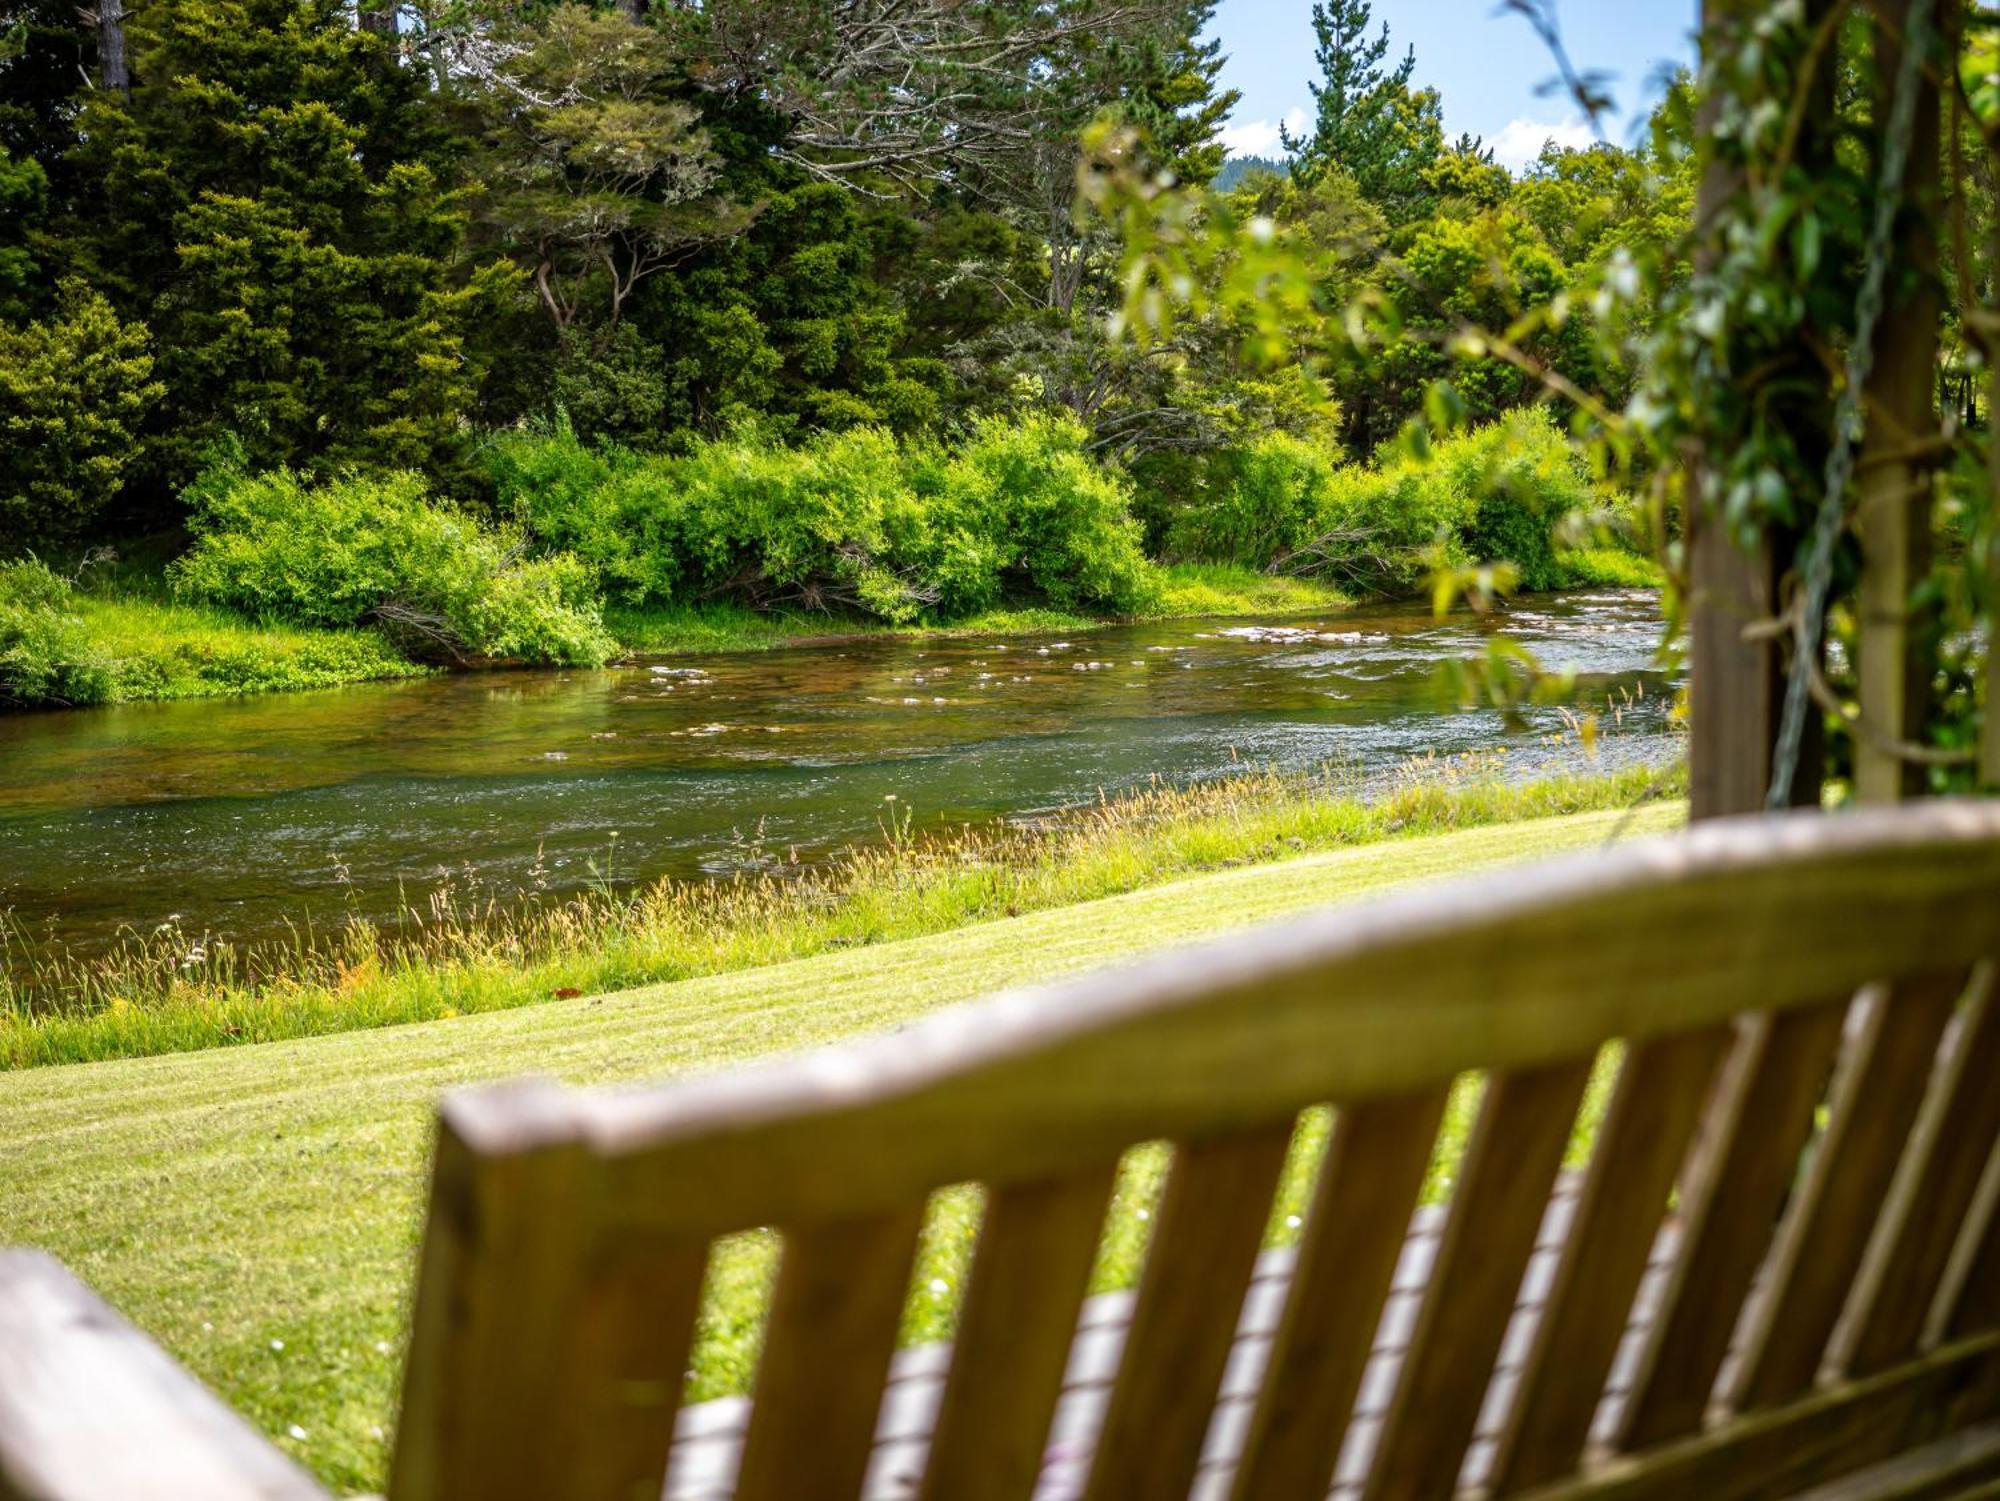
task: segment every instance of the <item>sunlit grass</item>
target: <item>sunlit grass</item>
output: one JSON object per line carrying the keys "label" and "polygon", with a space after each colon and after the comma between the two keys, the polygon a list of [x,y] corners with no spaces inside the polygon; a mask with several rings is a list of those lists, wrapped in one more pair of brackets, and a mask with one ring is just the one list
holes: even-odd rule
{"label": "sunlit grass", "polygon": [[114,698],[120,700],[176,699],[318,688],[365,680],[422,676],[429,670],[404,658],[379,635],[369,630],[312,630],[255,623],[227,611],[158,598],[81,595],[76,610],[94,646],[114,663]]}
{"label": "sunlit grass", "polygon": [[110,954],[81,960],[0,923],[0,1067],[16,1068],[223,1046],[441,1018],[767,965],[1127,892],[1181,875],[1390,838],[1633,804],[1671,791],[1675,780],[1645,769],[1511,786],[1484,761],[1425,765],[1377,796],[1359,798],[1337,777],[1253,773],[1186,786],[1159,785],[1031,826],[988,823],[914,835],[885,813],[887,840],[849,849],[823,865],[707,881],[661,880],[630,894],[604,889],[566,897],[483,898],[444,884],[385,926],[356,919],[328,939],[240,947],[171,925],[127,936]]}

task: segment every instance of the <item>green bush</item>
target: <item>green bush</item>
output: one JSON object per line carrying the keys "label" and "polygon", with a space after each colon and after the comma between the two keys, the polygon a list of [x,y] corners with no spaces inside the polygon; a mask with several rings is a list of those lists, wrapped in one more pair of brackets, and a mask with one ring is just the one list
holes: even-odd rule
{"label": "green bush", "polygon": [[846,608],[893,621],[961,618],[1013,598],[1070,609],[1137,610],[1152,598],[1154,571],[1143,555],[1126,485],[1092,461],[1075,424],[1040,417],[1017,423],[987,421],[957,450],[899,440],[879,427],[855,427],[790,448],[754,431],[697,443],[684,454],[648,454],[586,446],[565,424],[548,433],[514,435],[494,445],[488,459],[500,500],[544,549],[572,554],[625,606],[652,606],[721,598],[761,607]]}
{"label": "green bush", "polygon": [[1591,511],[1595,497],[1586,465],[1546,409],[1532,406],[1438,445],[1434,460],[1444,483],[1456,493],[1471,497],[1477,510],[1465,535],[1465,548],[1474,561],[1506,561],[1517,565],[1521,589],[1542,590],[1562,587],[1571,581],[1556,543],[1557,529],[1567,515]]}
{"label": "green bush", "polygon": [[1189,513],[1176,530],[1174,550],[1188,556],[1310,574],[1375,592],[1398,593],[1415,589],[1434,562],[1506,561],[1517,565],[1521,587],[1532,590],[1564,587],[1576,575],[1557,546],[1556,532],[1567,515],[1592,510],[1596,496],[1582,462],[1547,412],[1535,407],[1439,442],[1423,457],[1388,449],[1375,464],[1335,466],[1323,450],[1283,434],[1265,437],[1233,458],[1226,481],[1212,502]]}
{"label": "green bush", "polygon": [[1284,433],[1272,433],[1217,460],[1220,482],[1214,503],[1183,514],[1170,537],[1169,548],[1178,555],[1261,568],[1296,551],[1317,536],[1319,517],[1328,505],[1336,471],[1333,454],[1325,447]]}
{"label": "green bush", "polygon": [[603,626],[588,569],[565,553],[527,560],[519,534],[482,526],[475,518],[428,497],[424,480],[408,471],[376,476],[344,472],[318,484],[285,468],[250,475],[233,459],[211,464],[185,493],[196,544],[171,566],[180,593],[264,619],[332,628],[374,623],[413,653],[586,665],[600,664],[615,648]]}
{"label": "green bush", "polygon": [[94,648],[73,609],[72,586],[34,558],[0,564],[0,703],[16,706],[76,706],[106,702],[112,695],[115,676],[112,664]]}

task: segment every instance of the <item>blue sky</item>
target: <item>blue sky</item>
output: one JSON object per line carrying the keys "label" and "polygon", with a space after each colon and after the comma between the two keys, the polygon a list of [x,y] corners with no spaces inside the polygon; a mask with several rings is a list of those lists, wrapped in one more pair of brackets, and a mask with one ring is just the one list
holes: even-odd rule
{"label": "blue sky", "polygon": [[[1389,24],[1393,57],[1414,44],[1417,82],[1440,89],[1448,135],[1469,132],[1483,136],[1501,160],[1516,168],[1534,157],[1547,137],[1578,145],[1592,136],[1564,94],[1537,94],[1537,87],[1556,73],[1549,54],[1522,17],[1500,12],[1498,0],[1374,0],[1374,25]],[[1221,83],[1244,94],[1223,136],[1241,154],[1277,154],[1278,121],[1301,127],[1313,106],[1308,84],[1315,76],[1309,0],[1220,0],[1213,29],[1229,58]],[[1567,49],[1579,68],[1604,70],[1614,76],[1609,89],[1625,112],[1605,128],[1622,145],[1658,97],[1661,65],[1692,61],[1697,0],[1558,0],[1557,13]]]}

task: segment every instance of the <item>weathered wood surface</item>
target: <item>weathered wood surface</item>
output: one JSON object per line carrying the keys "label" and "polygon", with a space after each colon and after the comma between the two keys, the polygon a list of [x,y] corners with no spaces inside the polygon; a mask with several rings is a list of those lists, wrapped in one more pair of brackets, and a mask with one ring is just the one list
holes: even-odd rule
{"label": "weathered wood surface", "polygon": [[[920,1486],[938,1403],[949,1403],[939,1474],[979,1475],[977,1494],[1131,1496],[1324,1494],[1330,1480],[1369,1501],[1442,1497],[1476,1478],[1514,1495],[1574,1474],[1593,1431],[1704,1485],[1714,1443],[1755,1473],[1769,1447],[1788,1482],[1816,1483],[1783,1436],[1796,1417],[1835,1473],[1917,1442],[1947,1378],[1895,1364],[1844,1406],[1808,1388],[1922,1099],[1959,978],[2000,947],[2000,807],[1942,803],[1897,813],[1715,823],[1647,847],[1303,920],[1107,974],[964,1008],[885,1038],[662,1091],[569,1096],[564,1109],[474,1092],[447,1105],[448,1139],[497,1163],[549,1158],[598,1242],[683,1243],[754,1225],[780,1225],[788,1246],[739,1494],[844,1496]],[[1278,1326],[1287,1291],[1251,1289],[1268,1320],[1255,1355],[1236,1338],[1240,1298],[1296,1112],[1329,1101],[1349,1130],[1382,1111],[1417,1134],[1380,1165],[1345,1155],[1338,1123],[1320,1189],[1342,1211],[1408,1212],[1444,1088],[1467,1069],[1491,1081],[1423,1299],[1388,1297],[1382,1319],[1402,1324],[1393,1367],[1364,1339],[1393,1241],[1371,1226],[1348,1252],[1316,1217],[1292,1322]],[[1111,1161],[1133,1143],[1179,1141],[1125,1356],[1057,1396],[1057,1362]],[[941,1355],[917,1413],[907,1378],[881,1387],[917,1217],[931,1191],[983,1182],[994,1205],[973,1283],[966,1366],[945,1389]],[[1847,996],[1873,982],[1889,995],[1853,1041],[1829,1128],[1785,1224],[1818,1226],[1840,1254],[1830,1273],[1781,1243],[1771,1313],[1750,1323],[1746,1383],[1774,1370],[1771,1422],[1699,1432],[1752,1279],[1773,1243],[1841,1036]],[[1614,1038],[1629,1049],[1567,1262],[1535,1250],[1549,1192],[1595,1052]],[[1969,1147],[1928,1172],[1954,1201],[1967,1193]],[[1638,1496],[1671,1489],[1626,1466],[1600,1483]],[[1033,1260],[1051,1268],[1050,1309],[1028,1317]],[[1822,1441],[1832,1411],[1873,1437]],[[842,1239],[854,1224],[883,1231],[867,1256]],[[1937,1251],[1891,1253],[1931,1277]],[[1681,1162],[1715,1082],[1694,1166]],[[1685,1222],[1660,1228],[1677,1177]],[[1648,1274],[1656,1240],[1687,1251]],[[996,1403],[991,1471],[979,1410]],[[1803,1354],[1767,1331],[1798,1324]]]}
{"label": "weathered wood surface", "polygon": [[1626,1331],[1628,1313],[1664,1219],[1667,1203],[1714,1076],[1732,1037],[1728,1027],[1715,1027],[1640,1044],[1626,1057],[1596,1143],[1546,1313],[1540,1322],[1494,1466],[1493,1489],[1503,1495],[1555,1480],[1570,1471],[1582,1454],[1605,1380]]}
{"label": "weathered wood surface", "polygon": [[1178,1146],[1162,1197],[1120,1369],[1100,1433],[1086,1495],[1093,1501],[1185,1494],[1194,1477],[1237,1325],[1239,1310],[1270,1215],[1272,1199],[1292,1135],[1293,1121],[1287,1118],[1246,1133]]}
{"label": "weathered wood surface", "polygon": [[21,1501],[326,1501],[327,1493],[279,1450],[48,1256],[28,1251],[0,1251],[0,1499]]}
{"label": "weathered wood surface", "polygon": [[[1764,1501],[1899,1458],[2000,1412],[1996,1108],[1979,1088],[2000,1041],[1983,992],[1961,1005],[1957,986],[2000,954],[2000,805],[1939,804],[1892,813],[1712,824],[1640,848],[1321,915],[1075,982],[961,1009],[893,1035],[716,1079],[611,1095],[524,1084],[458,1095],[444,1107],[391,1493],[393,1501],[613,1501],[715,1496],[760,1501],[916,1495],[939,1442],[931,1496],[1261,1499],[1333,1494],[1345,1501],[1438,1501],[1467,1485],[1511,1496]],[[677,1412],[698,1293],[713,1239],[747,1226],[774,1226],[784,1245],[752,1399]],[[963,1182],[988,1192],[960,1347],[892,1353],[929,1196]],[[1163,1139],[1175,1153],[1139,1290],[1078,1304],[1118,1155]],[[1300,1251],[1257,1255],[1299,1110],[1328,1104],[1336,1119]],[[1398,1249],[1448,1090],[1468,1070],[1484,1078],[1479,1117],[1443,1208],[1421,1211]],[[1607,1041],[1622,1045],[1621,1074],[1587,1174],[1557,1175],[1594,1060]],[[15,1473],[46,1438],[47,1374],[32,1362],[0,1399],[0,1454]],[[1816,1370],[1844,1310],[1851,1378]],[[1732,1360],[1747,1411],[1732,1415],[1713,1401]],[[1831,1070],[1827,1126],[1812,1138]]]}
{"label": "weathered wood surface", "polygon": [[1621,1411],[1620,1447],[1642,1448],[1695,1431],[1707,1409],[1735,1322],[1731,1311],[1741,1307],[1776,1231],[1781,1208],[1796,1173],[1841,1037],[1848,1001],[1844,994],[1837,1000],[1780,1014],[1753,1017],[1744,1025],[1714,1100],[1701,1157],[1689,1175],[1684,1206],[1686,1249],[1673,1266],[1665,1296],[1665,1310],[1643,1349],[1633,1395]]}
{"label": "weathered wood surface", "polygon": [[1452,1493],[1486,1393],[1478,1374],[1492,1369],[1506,1333],[1594,1060],[1588,1056],[1539,1068],[1501,1074],[1489,1079],[1449,1206],[1432,1270],[1362,1493],[1363,1501],[1439,1501]]}
{"label": "weathered wood surface", "polygon": [[446,1101],[446,1120],[462,1139],[520,1147],[526,1134],[553,1151],[584,1143],[599,1165],[598,1197],[618,1229],[702,1235],[888,1209],[949,1182],[1042,1179],[1145,1139],[1193,1139],[1248,1127],[1320,1103],[1408,1093],[1469,1070],[1526,1068],[1577,1056],[1614,1037],[1633,1041],[1722,1023],[1742,1011],[1811,1005],[1864,976],[1890,977],[1976,961],[2000,947],[2000,806],[1942,800],[1920,809],[1709,823],[1680,835],[1304,918],[1075,981],[951,1009],[894,1035],[658,1090],[571,1094],[567,1116],[520,1124],[504,1099],[475,1090]]}
{"label": "weathered wood surface", "polygon": [[924,1501],[1026,1501],[1040,1472],[1045,1442],[1060,1394],[1080,1305],[1096,1255],[1116,1165],[1108,1161],[1054,1182],[1007,1186],[994,1195],[986,1210],[956,1341],[923,1482]]}
{"label": "weathered wood surface", "polygon": [[1438,1087],[1413,1096],[1363,1103],[1338,1112],[1299,1246],[1296,1282],[1286,1298],[1233,1489],[1234,1501],[1315,1501],[1326,1494],[1394,1271],[1433,1150],[1449,1092]]}
{"label": "weathered wood surface", "polygon": [[790,1501],[813,1496],[842,1497],[858,1494],[867,1468],[883,1384],[892,1356],[921,1220],[920,1208],[850,1220],[828,1222],[787,1232],[756,1382],[759,1399],[750,1418],[737,1494],[743,1501]]}

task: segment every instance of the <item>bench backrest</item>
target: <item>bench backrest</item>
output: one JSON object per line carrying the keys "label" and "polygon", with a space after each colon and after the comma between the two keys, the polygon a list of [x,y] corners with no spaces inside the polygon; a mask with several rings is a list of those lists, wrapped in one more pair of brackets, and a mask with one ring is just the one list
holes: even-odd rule
{"label": "bench backrest", "polygon": [[[1027,1497],[1036,1478],[1120,1155],[1139,1143],[1170,1142],[1172,1161],[1086,1487],[1091,1498],[1181,1497],[1193,1483],[1243,1299],[1302,1110],[1331,1104],[1335,1115],[1233,1484],[1238,1498],[1325,1497],[1450,1091],[1468,1074],[1484,1084],[1393,1392],[1370,1437],[1366,1501],[1450,1495],[1486,1401],[1505,1406],[1479,1471],[1497,1495],[1571,1482],[1584,1494],[1768,1495],[1870,1462],[1991,1409],[2000,1393],[2000,1230],[1988,1166],[2000,1118],[2000,1004],[1986,991],[2000,942],[2000,805],[1938,802],[1907,810],[1715,823],[1662,839],[1320,914],[1074,981],[959,1007],[899,1033],[712,1078],[614,1094],[527,1084],[457,1094],[443,1109],[391,1501],[523,1495],[584,1501],[658,1497],[714,1241],[762,1226],[783,1239],[736,1493],[756,1500],[859,1493],[928,1200],[949,1185],[982,1184],[986,1206],[921,1487],[929,1498]],[[1488,1385],[1593,1072],[1616,1069],[1533,1339],[1505,1387]],[[1599,1411],[1650,1258],[1671,1247],[1642,1335],[1633,1335],[1615,1408]],[[1582,1468],[1593,1420],[1623,1458]]]}

